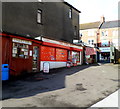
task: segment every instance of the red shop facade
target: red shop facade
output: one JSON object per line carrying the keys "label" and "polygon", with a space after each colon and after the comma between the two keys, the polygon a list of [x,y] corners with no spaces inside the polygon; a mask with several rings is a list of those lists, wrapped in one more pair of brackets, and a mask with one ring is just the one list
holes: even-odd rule
{"label": "red shop facade", "polygon": [[[2,47],[0,51],[2,51],[2,53],[0,54],[2,58],[2,64],[8,64],[10,69],[9,73],[11,76],[15,76],[22,75],[29,72],[38,72],[43,70],[43,66],[45,62],[49,62],[50,68],[51,69],[55,68],[66,67],[67,66],[67,62],[76,63],[76,65],[78,65],[82,64],[82,56],[83,47],[61,41],[59,41],[43,37],[41,40],[29,38],[13,35],[1,33],[0,35],[0,39],[2,42]],[[74,64],[71,64],[71,65],[72,66]],[[74,60],[75,62],[72,61]]]}

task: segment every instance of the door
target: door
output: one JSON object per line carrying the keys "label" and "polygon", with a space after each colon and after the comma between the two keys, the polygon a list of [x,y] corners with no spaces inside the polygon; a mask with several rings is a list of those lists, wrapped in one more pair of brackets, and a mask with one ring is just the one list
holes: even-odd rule
{"label": "door", "polygon": [[33,68],[32,66],[33,71],[36,71],[34,72],[39,71],[39,47],[37,46],[33,46]]}

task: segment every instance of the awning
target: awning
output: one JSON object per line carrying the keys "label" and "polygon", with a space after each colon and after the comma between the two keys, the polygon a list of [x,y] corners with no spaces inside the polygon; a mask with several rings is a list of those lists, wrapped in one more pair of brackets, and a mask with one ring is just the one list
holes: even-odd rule
{"label": "awning", "polygon": [[85,54],[88,55],[96,55],[96,51],[95,48],[86,47]]}

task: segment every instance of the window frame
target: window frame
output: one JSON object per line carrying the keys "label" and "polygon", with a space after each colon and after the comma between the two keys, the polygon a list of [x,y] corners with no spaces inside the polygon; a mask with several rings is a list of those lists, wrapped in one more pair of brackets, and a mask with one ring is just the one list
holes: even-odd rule
{"label": "window frame", "polygon": [[[29,59],[29,45],[20,43],[13,42],[12,45],[12,58],[26,59]],[[25,55],[25,51],[27,54],[28,55]],[[21,56],[19,55],[23,55],[23,57]],[[16,53],[15,51],[16,48]],[[24,48],[24,52],[23,50]],[[22,45],[22,46],[21,47],[21,45]],[[15,54],[16,54],[16,55],[15,56]]]}
{"label": "window frame", "polygon": [[72,8],[69,8],[69,19],[72,19]]}
{"label": "window frame", "polygon": [[[43,23],[42,18],[42,11],[43,10],[39,9],[37,11],[37,22],[38,24],[42,24]],[[40,15],[40,19],[39,17]]]}

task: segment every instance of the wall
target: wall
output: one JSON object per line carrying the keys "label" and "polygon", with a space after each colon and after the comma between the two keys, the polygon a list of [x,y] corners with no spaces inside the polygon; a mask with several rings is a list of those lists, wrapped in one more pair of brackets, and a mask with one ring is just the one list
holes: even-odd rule
{"label": "wall", "polygon": [[[88,40],[94,40],[94,43],[97,43],[97,33],[98,29],[87,29],[85,30],[80,30],[80,32],[82,35],[81,39],[83,42],[88,44]],[[89,36],[89,34],[88,36],[89,32],[93,32],[94,34]]]}
{"label": "wall", "polygon": [[[76,10],[72,9],[73,11],[73,19],[69,19],[69,17],[68,15],[70,6],[66,5],[65,3],[59,2],[46,2],[42,3],[34,2],[4,2],[3,5],[3,16],[2,14],[3,20],[3,31],[8,32],[15,34],[32,37],[41,36],[41,35],[50,37],[51,38],[57,39],[70,42],[71,44],[74,37],[74,26],[76,26],[79,32],[79,14]],[[42,10],[42,24],[38,24],[37,21],[37,10],[40,9]],[[77,32],[77,38],[79,38],[79,34]]]}

